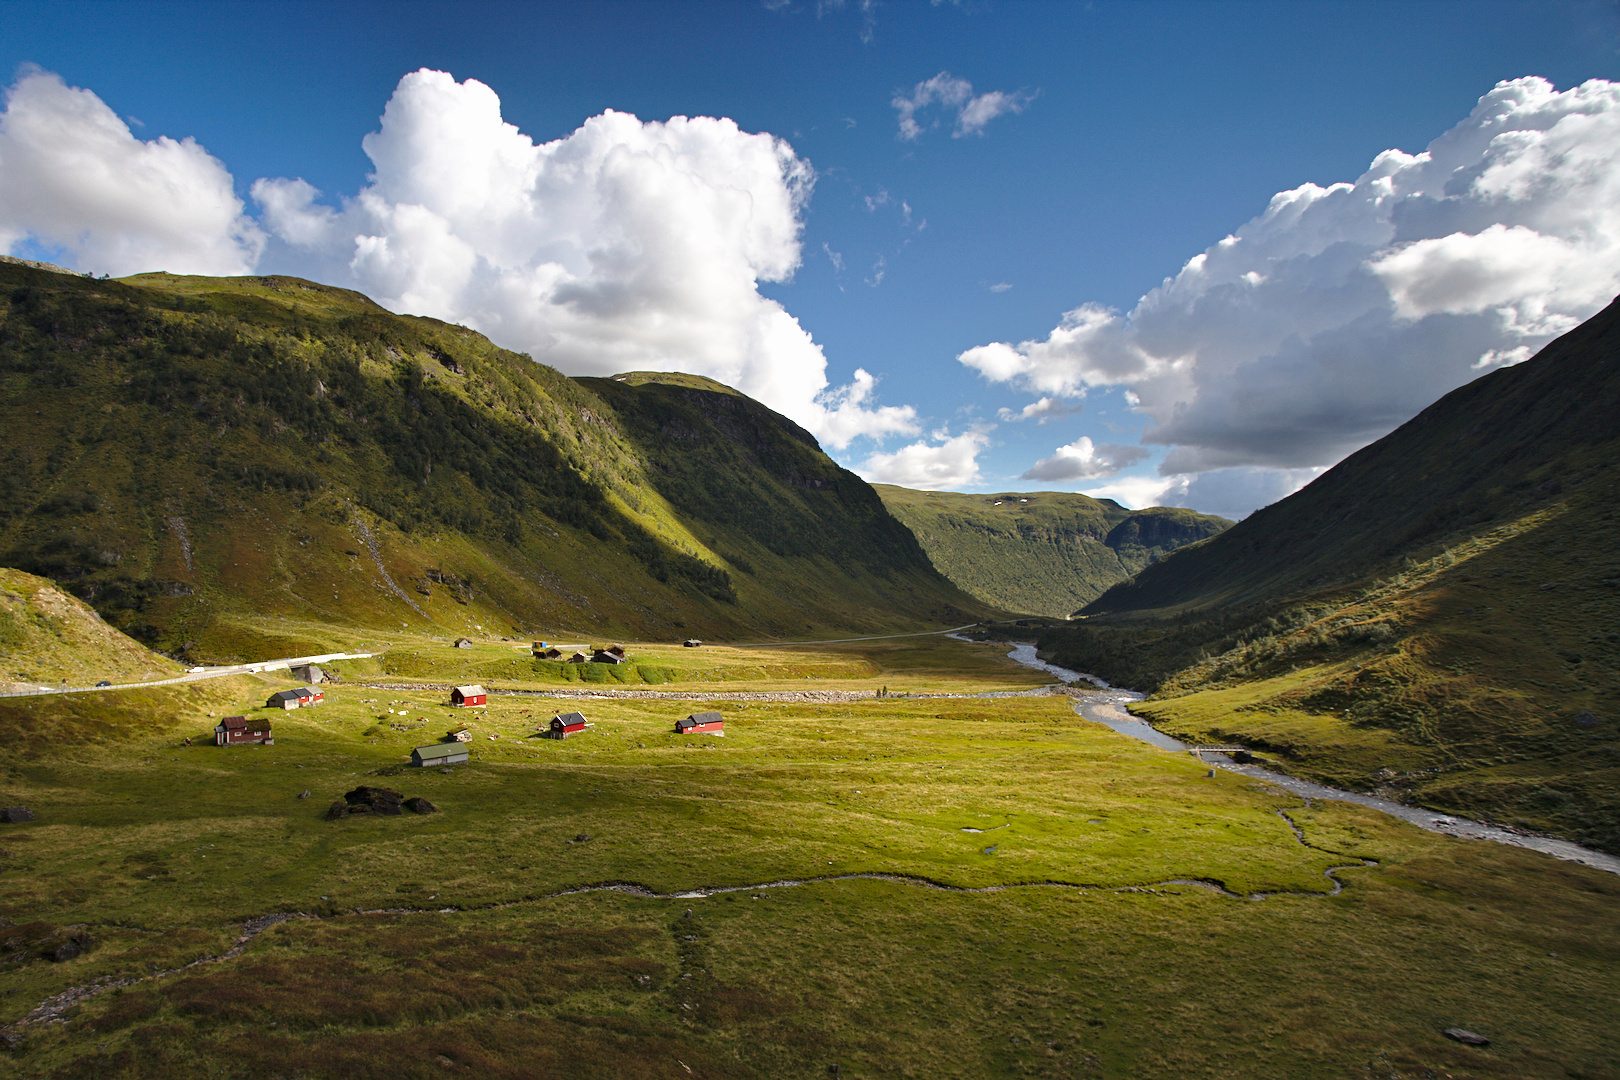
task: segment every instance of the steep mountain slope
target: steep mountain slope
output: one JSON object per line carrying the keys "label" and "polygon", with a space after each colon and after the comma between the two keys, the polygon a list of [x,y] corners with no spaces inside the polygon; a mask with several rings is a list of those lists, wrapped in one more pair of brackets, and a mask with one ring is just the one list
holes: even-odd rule
{"label": "steep mountain slope", "polygon": [[[288,278],[205,279],[154,275],[103,283],[11,263],[0,268],[0,563],[56,578],[138,639],[198,658],[292,654],[333,644],[334,627],[360,641],[397,627],[509,633],[774,634],[968,620],[980,606],[940,578],[856,478],[839,470],[791,423],[733,394],[759,435],[749,446],[702,437],[683,447],[683,467],[771,501],[771,521],[721,517],[688,521],[666,495],[669,451],[657,426],[620,420],[672,392],[666,384],[583,384],[454,325],[390,314],[360,295]],[[837,565],[780,550],[777,534],[818,534],[848,552]],[[820,487],[792,488],[796,476],[817,478]]]}
{"label": "steep mountain slope", "polygon": [[181,673],[180,665],[155,654],[103,622],[92,608],[44,579],[12,569],[0,568],[0,677],[0,691],[69,682],[82,686],[102,677],[133,680],[160,678]]}
{"label": "steep mountain slope", "polygon": [[1049,654],[1160,694],[1145,710],[1176,731],[1244,740],[1291,760],[1299,770],[1475,814],[1505,818],[1620,851],[1620,543],[1620,306],[1619,301],[1520,366],[1493,372],[1443,398],[1400,429],[1354,455],[1299,493],[1250,517],[1213,541],[1176,554],[1091,603],[1081,626],[1053,631],[1042,642]]}
{"label": "steep mountain slope", "polygon": [[979,495],[913,490],[890,485],[874,485],[888,510],[915,534],[937,569],[962,589],[988,603],[1014,611],[1062,617],[1175,549],[1219,533],[1231,524],[1225,519],[1181,509],[1160,507],[1131,511],[1110,500],[1098,500],[1076,493],[1040,492]]}

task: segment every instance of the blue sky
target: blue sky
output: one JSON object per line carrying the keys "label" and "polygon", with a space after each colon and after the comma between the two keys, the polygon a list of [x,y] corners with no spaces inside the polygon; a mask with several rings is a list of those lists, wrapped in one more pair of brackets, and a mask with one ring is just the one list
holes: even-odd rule
{"label": "blue sky", "polygon": [[[978,490],[1056,488],[1240,514],[1282,494],[1487,366],[1514,361],[1614,294],[1613,282],[1529,284],[1508,272],[1563,245],[1604,266],[1617,224],[1606,216],[1539,225],[1600,194],[1577,168],[1554,190],[1459,193],[1407,162],[1395,185],[1410,205],[1375,221],[1323,197],[1302,220],[1261,219],[1275,193],[1357,180],[1386,148],[1416,154],[1457,125],[1527,131],[1557,163],[1562,144],[1614,150],[1612,94],[1565,92],[1619,74],[1620,16],[1612,3],[724,3],[721,4],[0,4],[0,72],[14,88],[36,68],[92,93],[127,124],[133,143],[192,139],[222,166],[241,209],[234,236],[245,269],[299,273],[386,293],[403,269],[351,269],[355,235],[380,235],[379,218],[344,220],[303,246],[288,239],[313,206],[345,214],[378,167],[361,146],[406,74],[426,67],[454,77],[432,97],[442,105],[475,79],[498,95],[499,117],[536,144],[565,139],[609,108],[649,122],[708,115],[784,141],[801,172],[776,211],[801,231],[745,240],[746,258],[691,235],[658,237],[668,267],[717,258],[715,290],[753,289],[704,324],[756,304],[735,348],[778,353],[768,361],[704,356],[697,332],[658,344],[657,363],[726,375],[813,428],[840,461],[876,479]],[[66,160],[23,140],[22,94],[12,95],[12,143],[0,146],[0,244],[93,271],[130,272],[131,248],[194,270],[181,250],[75,233],[75,213],[106,233],[156,228],[124,192],[89,191],[107,207],[55,206],[47,169]],[[644,355],[609,337],[624,319],[574,323],[554,352],[547,318],[492,307],[491,291],[516,287],[480,264],[454,296],[415,280],[379,300],[471,323],[566,370],[588,370],[588,356]],[[719,186],[761,147],[705,131],[680,153],[700,182]],[[569,268],[575,292],[637,291],[691,307],[653,273],[614,283],[611,257]],[[1219,286],[1189,280],[1187,261],[1250,225],[1236,251],[1266,250]],[[275,220],[252,188],[260,178],[300,178],[321,193]],[[1525,147],[1511,139],[1489,149],[1459,135],[1451,174],[1485,173]],[[1375,280],[1388,288],[1342,326],[1312,314]],[[1434,282],[1495,275],[1487,294],[1434,297],[1412,285],[1417,273]],[[400,145],[431,157],[424,132],[445,130],[400,107]],[[903,137],[900,105],[932,78],[940,100],[916,107],[917,137]],[[1506,92],[1495,114],[1475,107],[1499,82],[1527,75],[1551,84]],[[583,241],[548,228],[527,270]],[[398,191],[386,178],[396,263],[406,249]],[[1330,268],[1322,249],[1360,243],[1353,272]],[[795,319],[809,341],[782,338],[771,302]],[[783,184],[765,175],[750,204],[769,205]],[[601,212],[636,217],[617,188]],[[1177,286],[1139,310],[1139,300],[1179,274]],[[1238,298],[1227,285],[1247,279],[1260,294]],[[1263,294],[1289,278],[1304,295]],[[573,199],[552,180],[550,206]],[[266,234],[243,242],[243,220]],[[979,102],[982,127],[961,111]]]}

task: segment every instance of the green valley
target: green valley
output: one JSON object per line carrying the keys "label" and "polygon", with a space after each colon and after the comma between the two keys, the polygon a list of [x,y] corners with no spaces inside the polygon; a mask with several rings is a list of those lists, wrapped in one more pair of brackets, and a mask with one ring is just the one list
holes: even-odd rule
{"label": "green valley", "polygon": [[[936,697],[1041,688],[1044,677],[1004,660],[1004,648],[934,637],[830,646],[699,650],[630,642],[629,655],[688,668],[638,696],[583,700],[497,693],[483,709],[450,708],[441,690],[397,688],[400,672],[449,683],[476,669],[494,687],[566,690],[508,644],[437,653],[421,644],[373,660],[337,662],[324,704],[287,713],[261,708],[285,676],[242,676],[187,687],[0,701],[0,794],[37,818],[4,828],[0,1007],[10,1064],[25,1075],[154,1074],[417,1076],[877,1074],[1256,1076],[1423,1074],[1521,1076],[1558,1066],[1599,1076],[1616,1051],[1607,1005],[1620,990],[1620,937],[1607,914],[1620,895],[1614,876],[1514,849],[1438,836],[1344,803],[1307,804],[1272,787],[1130,741],[1078,717],[1069,696]],[[325,818],[327,805],[362,784],[429,799],[438,813]],[[446,769],[409,769],[407,751],[466,724],[470,762]],[[208,746],[215,719],[233,711],[272,721],[274,746]],[[676,736],[671,720],[705,706],[724,711],[724,737]],[[592,727],[561,742],[534,737],[554,711],[582,708]],[[738,700],[737,687],[796,687],[797,698]],[[1451,1027],[1487,1033],[1489,1048],[1465,1047],[1442,1034]],[[823,678],[864,698],[818,701]],[[656,698],[671,686],[698,692],[699,701]]]}
{"label": "green valley", "polygon": [[890,512],[913,531],[936,568],[960,588],[990,605],[1018,612],[1063,617],[1173,551],[1217,534],[1231,525],[1224,519],[1179,508],[1155,507],[1133,512],[1114,502],[1066,492],[970,494],[913,490],[882,484],[874,486]]}

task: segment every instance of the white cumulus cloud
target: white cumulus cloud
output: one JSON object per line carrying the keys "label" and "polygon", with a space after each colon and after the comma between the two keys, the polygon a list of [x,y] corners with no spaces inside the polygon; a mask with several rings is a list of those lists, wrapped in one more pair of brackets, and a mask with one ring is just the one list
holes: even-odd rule
{"label": "white cumulus cloud", "polygon": [[955,490],[978,483],[981,478],[977,456],[989,444],[988,432],[975,429],[953,436],[946,432],[935,432],[932,438],[915,442],[888,453],[874,452],[855,471],[868,481],[928,490]]}
{"label": "white cumulus cloud", "polygon": [[[1356,180],[1324,186],[1308,184],[1274,195],[1264,212],[1198,255],[1124,314],[1097,304],[1079,304],[1043,339],[982,344],[958,357],[985,377],[1043,395],[1072,395],[1094,386],[1121,386],[1150,422],[1144,441],[1168,446],[1161,474],[1189,478],[1224,469],[1221,512],[1232,513],[1243,497],[1263,498],[1386,433],[1483,368],[1518,362],[1601,307],[1620,290],[1620,85],[1596,79],[1562,92],[1542,78],[1500,82],[1461,122],[1417,153],[1386,150]],[[1187,479],[1188,500],[1199,498],[1199,483]],[[1284,470],[1268,480],[1254,470]]]}
{"label": "white cumulus cloud", "polygon": [[1044,396],[1018,410],[1006,407],[998,409],[998,419],[1007,422],[1017,422],[1034,419],[1038,425],[1043,425],[1061,417],[1080,413],[1084,407],[1081,402]]}
{"label": "white cumulus cloud", "polygon": [[916,84],[910,92],[896,92],[890,100],[897,113],[900,139],[914,142],[927,130],[938,125],[933,113],[942,112],[952,121],[952,136],[956,138],[980,134],[996,118],[1011,113],[1021,113],[1033,99],[1034,94],[1023,91],[990,91],[975,95],[971,81],[943,71]]}
{"label": "white cumulus cloud", "polygon": [[731,385],[796,420],[838,450],[858,436],[916,432],[911,409],[872,405],[872,379],[864,373],[847,387],[829,387],[824,352],[791,314],[759,292],[760,283],[788,280],[801,262],[802,209],[814,185],[814,171],[783,139],[743,131],[730,119],[676,117],[659,123],[608,110],[562,138],[538,144],[502,117],[499,97],[487,85],[424,69],[403,77],[385,109],[379,129],[362,141],[374,169],[366,188],[330,207],[303,180],[265,179],[253,184],[253,196],[277,242],[271,255],[362,290],[390,308],[465,323],[568,373],[600,375],[635,369],[690,371]]}
{"label": "white cumulus cloud", "polygon": [[142,141],[94,92],[69,86],[56,74],[28,70],[8,89],[0,122],[0,250],[10,254],[26,241],[63,252],[63,260],[84,271],[121,275],[146,271],[228,275],[250,272],[257,260],[265,239],[235,194],[230,172],[193,140],[162,137]]}
{"label": "white cumulus cloud", "polygon": [[1145,447],[1117,444],[1096,444],[1087,436],[1082,436],[1073,442],[1057,448],[1052,456],[1040,460],[1022,474],[1020,478],[1048,481],[1068,481],[1097,479],[1110,476],[1148,456],[1149,452]]}

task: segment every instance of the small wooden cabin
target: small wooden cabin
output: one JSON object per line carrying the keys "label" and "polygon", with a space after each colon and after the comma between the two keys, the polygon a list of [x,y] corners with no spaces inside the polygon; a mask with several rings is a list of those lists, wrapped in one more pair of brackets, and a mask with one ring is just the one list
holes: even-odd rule
{"label": "small wooden cabin", "polygon": [[463,707],[484,706],[487,701],[487,690],[480,685],[472,684],[464,686],[458,686],[452,689],[450,697],[450,705]]}
{"label": "small wooden cabin", "polygon": [[562,658],[563,654],[561,650],[553,646],[547,648],[542,652],[535,653],[537,659],[558,659]]}
{"label": "small wooden cabin", "polygon": [[310,687],[301,687],[294,689],[280,691],[270,696],[266,704],[266,708],[278,708],[289,710],[322,703],[325,694]]}
{"label": "small wooden cabin", "polygon": [[626,655],[626,650],[624,646],[620,644],[614,644],[601,651],[617,656],[622,660]]}
{"label": "small wooden cabin", "polygon": [[469,743],[472,739],[472,733],[467,727],[461,727],[447,732],[445,740],[460,743]]}
{"label": "small wooden cabin", "polygon": [[591,662],[597,663],[618,664],[622,664],[628,662],[622,653],[617,653],[607,650],[597,650],[591,658]]}
{"label": "small wooden cabin", "polygon": [[469,638],[461,637],[454,640],[454,647],[458,649],[469,649],[473,647],[473,643]]}
{"label": "small wooden cabin", "polygon": [[251,744],[274,745],[271,722],[268,718],[258,718],[250,719],[244,716],[231,716],[223,719],[215,727],[215,746],[245,745]]}
{"label": "small wooden cabin", "polygon": [[591,658],[581,651],[576,651],[568,658],[567,662],[576,664],[588,662]]}
{"label": "small wooden cabin", "polygon": [[689,715],[675,724],[675,731],[680,734],[723,734],[724,724],[720,712],[706,711]]}
{"label": "small wooden cabin", "polygon": [[587,720],[583,714],[577,711],[554,716],[550,721],[549,728],[552,737],[565,738],[571,735],[584,732],[587,727]]}
{"label": "small wooden cabin", "polygon": [[446,742],[416,748],[411,751],[411,764],[416,767],[433,767],[467,763],[469,759],[469,749],[463,744],[455,742]]}
{"label": "small wooden cabin", "polygon": [[703,641],[693,638],[695,639],[688,639],[683,642],[683,647],[688,648],[697,648],[703,645]]}

